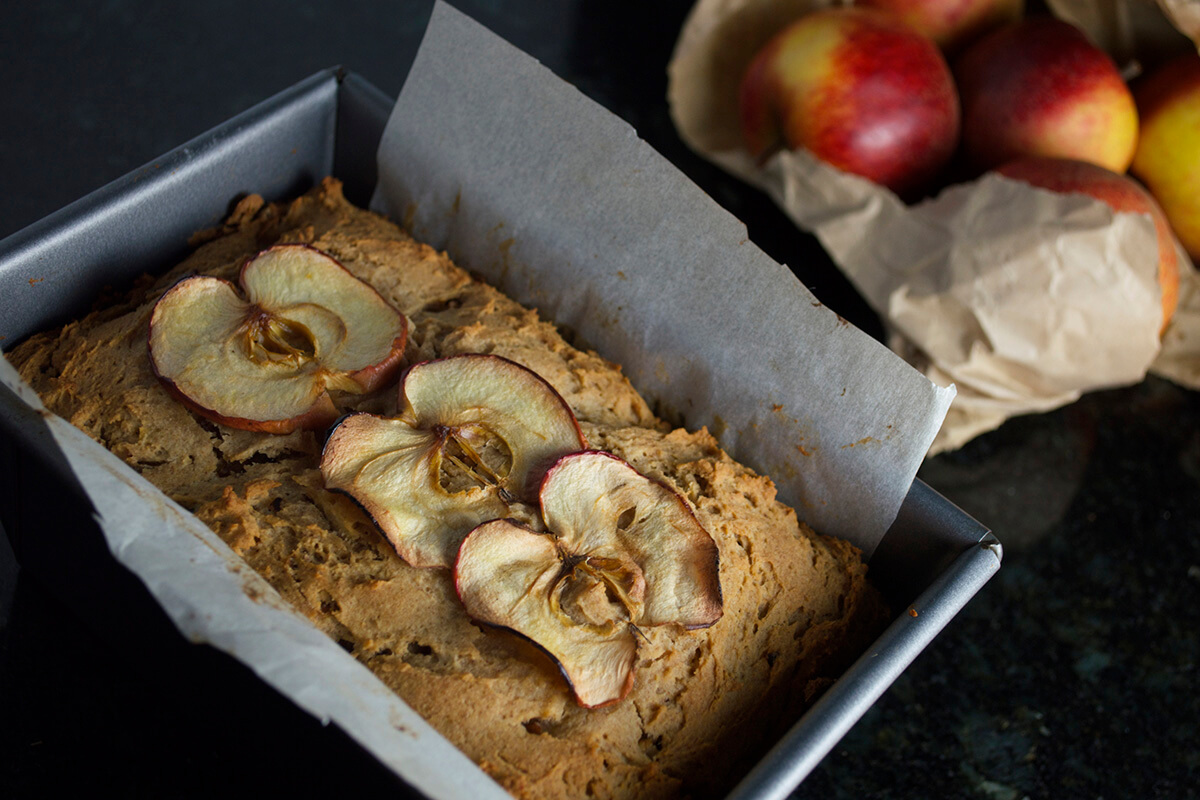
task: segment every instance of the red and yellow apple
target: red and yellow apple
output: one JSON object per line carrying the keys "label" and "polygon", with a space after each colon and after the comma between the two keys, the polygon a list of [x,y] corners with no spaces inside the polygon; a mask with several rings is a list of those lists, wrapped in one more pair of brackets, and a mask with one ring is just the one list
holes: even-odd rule
{"label": "red and yellow apple", "polygon": [[1135,96],[1142,121],[1141,136],[1131,169],[1134,174],[1144,182],[1161,205],[1174,231],[1192,258],[1200,261],[1200,55],[1190,53],[1171,61],[1135,86]]}
{"label": "red and yellow apple", "polygon": [[784,143],[790,149],[804,148],[835,167],[867,178],[905,197],[921,190],[935,177],[955,150],[959,129],[959,107],[950,71],[934,43],[884,12],[859,8],[832,8],[809,13],[775,36],[755,57],[742,79],[739,92],[740,121],[746,148],[759,159]]}
{"label": "red and yellow apple", "polygon": [[970,165],[981,172],[1020,156],[1035,155],[1087,161],[1119,173],[1127,171],[1138,139],[1138,115],[1132,96],[1110,56],[1089,42],[1080,30],[1063,21],[1047,17],[1030,18],[992,32],[966,50],[953,68],[962,102],[962,131],[964,151]]}
{"label": "red and yellow apple", "polygon": [[332,257],[304,244],[277,245],[248,260],[240,270],[239,286],[215,277],[195,276],[182,280],[163,294],[153,309],[148,338],[151,367],[172,396],[199,414],[229,427],[280,434],[299,429],[322,429],[339,416],[330,390],[359,394],[376,390],[396,375],[404,351],[407,319],[367,284],[356,278]]}
{"label": "red and yellow apple", "polygon": [[1174,240],[1165,215],[1151,195],[1131,178],[1086,162],[1042,157],[1025,157],[1005,164],[996,170],[999,174],[1054,192],[1084,194],[1106,203],[1115,211],[1149,215],[1154,222],[1158,244],[1158,281],[1161,292],[1163,320],[1162,329],[1166,327],[1177,305],[1179,280],[1178,261]]}
{"label": "red and yellow apple", "polygon": [[953,53],[990,30],[1002,24],[1019,20],[1024,12],[1024,0],[856,0],[856,5],[875,8],[891,13],[919,32],[931,39],[946,52]]}

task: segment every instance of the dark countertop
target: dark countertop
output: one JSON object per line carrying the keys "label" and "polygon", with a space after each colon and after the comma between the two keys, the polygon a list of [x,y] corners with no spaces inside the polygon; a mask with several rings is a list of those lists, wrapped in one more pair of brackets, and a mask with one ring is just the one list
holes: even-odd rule
{"label": "dark countertop", "polygon": [[[920,477],[992,528],[1006,546],[1005,566],[802,785],[801,797],[1106,797],[1195,797],[1200,783],[1200,750],[1194,743],[1200,697],[1200,396],[1150,378],[1140,385],[1095,393],[1060,411],[1019,419],[923,466]],[[70,3],[9,4],[0,14],[4,132],[0,137],[0,237],[17,230],[322,68],[341,63],[395,96],[428,17],[430,3],[240,3],[172,4],[141,1],[82,8]],[[154,628],[140,647],[79,623],[69,587],[56,586],[53,576],[0,571],[0,783],[9,797],[53,796],[72,789],[107,787],[124,796],[202,796],[231,788],[313,794],[389,785],[389,778],[352,744],[260,687],[245,669],[207,648],[195,648]],[[818,298],[877,338],[881,325],[809,237],[797,232],[770,201],[697,158],[681,145],[666,114],[664,68],[689,2],[544,4],[476,0],[455,3],[635,126],[639,134],[748,225],[751,238],[776,259],[791,266]],[[319,765],[288,761],[289,747],[313,737],[327,739],[327,758]],[[249,722],[265,715],[276,721],[269,736]],[[19,479],[19,464],[5,463],[5,480]]]}

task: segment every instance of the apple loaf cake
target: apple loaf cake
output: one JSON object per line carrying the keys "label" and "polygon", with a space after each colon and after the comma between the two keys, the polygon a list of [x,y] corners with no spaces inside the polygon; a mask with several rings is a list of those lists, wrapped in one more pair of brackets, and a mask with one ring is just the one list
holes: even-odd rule
{"label": "apple loaf cake", "polygon": [[128,294],[79,320],[21,343],[9,357],[49,408],[80,427],[211,527],[292,605],[358,659],[510,792],[521,797],[695,797],[721,795],[877,633],[887,613],[854,546],[813,532],[775,498],[773,482],[732,460],[706,430],[673,429],[657,417],[615,364],[569,343],[560,330],[383,218],[347,203],[336,180],[330,179],[288,205],[246,196],[221,227],[195,235],[193,254],[164,276],[141,278]]}

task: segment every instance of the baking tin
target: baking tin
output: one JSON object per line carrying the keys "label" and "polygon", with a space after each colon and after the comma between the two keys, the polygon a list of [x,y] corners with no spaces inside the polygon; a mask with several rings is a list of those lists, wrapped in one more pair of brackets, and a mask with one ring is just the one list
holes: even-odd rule
{"label": "baking tin", "polygon": [[[220,223],[232,199],[253,191],[275,201],[299,194],[328,173],[343,179],[348,199],[366,206],[375,182],[374,154],[393,102],[363,79],[337,68],[312,76],[168,154],[0,242],[0,344],[7,345],[83,313],[104,286],[122,286],[143,272],[159,271],[180,260],[191,232]],[[913,483],[896,521],[871,560],[872,574],[895,608],[905,609],[865,654],[836,682],[729,796],[741,800],[786,797],[916,656],[999,568],[1002,548],[986,529],[918,480]],[[21,567],[35,574],[54,575],[69,605],[88,621],[111,628],[111,614],[96,617],[95,591],[114,588],[145,616],[148,597],[104,549],[86,500],[38,416],[0,386],[0,463],[15,480],[5,481],[0,517]],[[51,524],[42,511],[49,501],[59,512]]]}

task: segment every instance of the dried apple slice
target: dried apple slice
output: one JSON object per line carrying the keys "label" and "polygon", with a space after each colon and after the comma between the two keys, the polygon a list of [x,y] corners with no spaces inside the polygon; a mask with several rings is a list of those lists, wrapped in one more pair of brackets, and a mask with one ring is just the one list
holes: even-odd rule
{"label": "dried apple slice", "polygon": [[619,565],[609,572],[615,581],[629,561],[640,567],[646,582],[644,606],[635,622],[647,626],[675,622],[689,628],[703,628],[716,622],[723,614],[718,571],[718,548],[708,532],[701,526],[683,498],[667,486],[648,479],[623,460],[603,451],[586,451],[565,456],[547,473],[539,496],[546,527],[557,535],[566,552],[611,560]]}
{"label": "dried apple slice", "polygon": [[367,284],[358,279],[327,254],[306,245],[290,244],[268,248],[243,265],[239,278],[241,293],[230,281],[198,275],[180,281],[159,299],[152,313],[149,336],[150,359],[157,376],[176,398],[205,417],[234,428],[285,434],[298,428],[319,429],[331,423],[338,414],[328,390],[362,393],[376,389],[393,377],[402,359],[407,329],[406,318]]}
{"label": "dried apple slice", "polygon": [[570,581],[565,560],[553,536],[537,533],[508,520],[492,520],[473,530],[463,542],[455,568],[456,588],[468,614],[478,620],[511,628],[534,641],[555,659],[583,707],[598,707],[623,698],[632,686],[637,644],[627,624],[607,626],[607,633],[592,624],[564,625],[552,601]]}
{"label": "dried apple slice", "polygon": [[573,412],[557,392],[536,373],[499,356],[468,354],[418,364],[409,369],[400,385],[400,414],[394,419],[363,414],[350,416],[331,432],[320,464],[328,488],[343,491],[355,498],[371,515],[403,559],[416,567],[452,566],[460,543],[470,530],[483,521],[520,514],[519,505],[536,503],[538,488],[547,468],[563,455],[586,446]]}
{"label": "dried apple slice", "polygon": [[541,510],[550,534],[539,534],[505,519],[488,522],[473,530],[462,543],[455,566],[456,588],[469,615],[481,621],[510,628],[532,639],[555,658],[582,706],[594,707],[621,700],[632,686],[637,627],[676,623],[691,629],[711,625],[722,616],[717,547],[678,493],[643,476],[624,461],[601,451],[585,451],[564,456],[547,473],[540,492]]}

